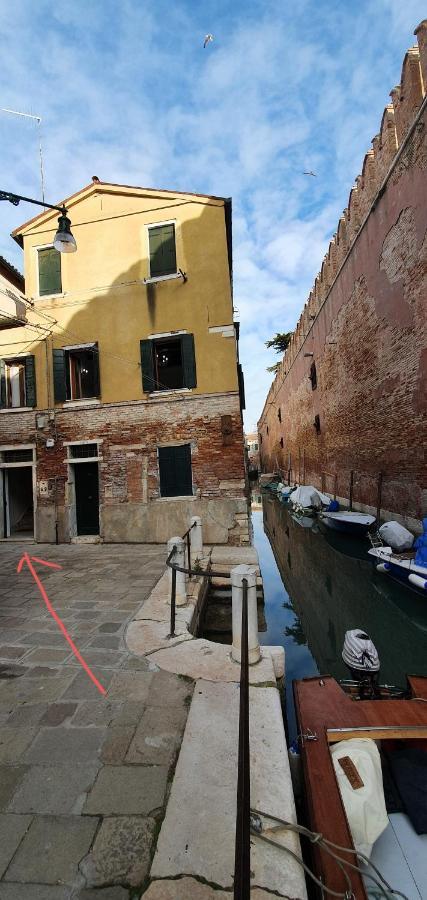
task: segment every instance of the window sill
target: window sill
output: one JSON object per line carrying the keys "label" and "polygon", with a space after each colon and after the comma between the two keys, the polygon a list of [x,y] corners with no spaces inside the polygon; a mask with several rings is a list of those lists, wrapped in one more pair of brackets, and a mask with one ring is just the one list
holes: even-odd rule
{"label": "window sill", "polygon": [[179,388],[163,390],[153,391],[148,394],[149,398],[158,398],[164,396],[169,397],[177,393],[181,394],[190,393],[194,390],[189,388],[183,387],[185,388]]}
{"label": "window sill", "polygon": [[23,407],[10,407],[2,408],[0,409],[0,413],[15,413],[33,411],[35,407],[31,407],[25,406]]}
{"label": "window sill", "polygon": [[87,406],[93,406],[100,405],[101,403],[100,399],[94,398],[93,399],[89,398],[81,398],[83,399],[71,400],[66,400],[62,405],[63,408],[69,408]]}
{"label": "window sill", "polygon": [[191,494],[193,495],[182,495],[161,497],[155,498],[155,502],[161,502],[179,500],[190,500],[194,501],[198,499],[197,495]]}
{"label": "window sill", "polygon": [[46,294],[42,294],[36,295],[35,299],[38,300],[42,300],[58,298],[62,298],[66,297],[64,292],[60,292],[58,293]]}
{"label": "window sill", "polygon": [[150,277],[143,279],[143,284],[152,284],[166,281],[171,280],[175,280],[181,278],[185,281],[186,277],[182,271],[180,270],[175,273],[164,275]]}

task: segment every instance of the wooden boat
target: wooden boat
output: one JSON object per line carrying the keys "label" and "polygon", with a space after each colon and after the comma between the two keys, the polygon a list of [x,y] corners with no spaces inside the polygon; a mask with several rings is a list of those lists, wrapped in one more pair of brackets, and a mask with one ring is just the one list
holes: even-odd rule
{"label": "wooden boat", "polygon": [[[355,849],[339,789],[331,756],[331,744],[347,741],[351,738],[370,738],[380,743],[384,749],[392,742],[405,741],[427,748],[427,677],[408,676],[408,699],[362,700],[354,701],[331,676],[317,676],[293,682],[295,703],[300,735],[300,743],[308,822],[310,829],[342,847]],[[427,834],[417,835],[405,813],[389,813],[389,825],[374,845],[371,859],[394,889],[400,890],[411,900],[427,896]],[[316,876],[330,889],[345,894],[348,887],[345,877],[333,858],[314,844],[312,868]],[[373,882],[366,881],[366,873],[361,870],[349,872],[354,899],[367,900],[369,887],[375,889]],[[351,854],[340,852],[340,859],[357,860]],[[400,840],[400,833],[406,836]]]}
{"label": "wooden boat", "polygon": [[372,556],[378,560],[376,567],[377,571],[388,575],[406,583],[410,586],[415,588],[423,593],[427,593],[427,567],[415,564],[414,554],[396,554],[388,547],[374,547],[367,551]]}
{"label": "wooden boat", "polygon": [[374,516],[351,511],[342,511],[330,512],[326,510],[319,513],[320,519],[330,528],[345,534],[360,535],[366,534],[369,528],[373,525],[376,520]]}

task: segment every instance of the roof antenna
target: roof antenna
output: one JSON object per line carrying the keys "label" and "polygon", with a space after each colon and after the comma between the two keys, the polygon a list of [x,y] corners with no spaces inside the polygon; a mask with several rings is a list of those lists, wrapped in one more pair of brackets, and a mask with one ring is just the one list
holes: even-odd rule
{"label": "roof antenna", "polygon": [[43,157],[42,152],[41,129],[41,117],[34,115],[6,108],[0,108],[0,111],[14,115],[22,117],[29,118],[36,121],[39,127],[39,149],[40,169],[41,185],[42,201],[44,202],[45,197],[44,186],[44,176]]}

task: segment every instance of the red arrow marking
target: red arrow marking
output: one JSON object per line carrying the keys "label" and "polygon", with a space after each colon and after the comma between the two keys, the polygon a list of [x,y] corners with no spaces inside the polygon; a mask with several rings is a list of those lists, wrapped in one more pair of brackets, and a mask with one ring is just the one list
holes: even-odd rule
{"label": "red arrow marking", "polygon": [[[101,694],[106,695],[106,689],[102,686],[81,655],[71,638],[64,624],[52,606],[45,590],[33,566],[30,557],[26,551],[21,559],[17,567],[17,572],[20,573],[25,562],[26,563],[36,583],[48,610],[58,625],[74,654]],[[60,565],[52,563],[33,557],[32,560],[46,566],[57,569],[62,569]]]}

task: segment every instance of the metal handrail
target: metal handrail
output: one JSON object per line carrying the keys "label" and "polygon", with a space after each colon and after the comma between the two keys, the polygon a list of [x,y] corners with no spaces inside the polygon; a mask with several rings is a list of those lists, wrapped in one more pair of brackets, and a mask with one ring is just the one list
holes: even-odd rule
{"label": "metal handrail", "polygon": [[[250,757],[249,734],[249,670],[248,647],[248,580],[242,577],[241,659],[240,682],[238,771],[235,849],[234,900],[250,900]],[[172,559],[178,548],[174,544],[165,563],[172,571],[171,600],[170,638],[175,637],[176,577],[176,571],[195,576],[230,578],[232,573],[213,571],[212,569],[202,570],[179,566],[173,563]]]}
{"label": "metal handrail", "polygon": [[241,654],[240,689],[238,764],[237,804],[235,850],[234,900],[250,900],[250,758],[249,735],[249,675],[248,652],[248,580],[243,577],[242,582]]}

